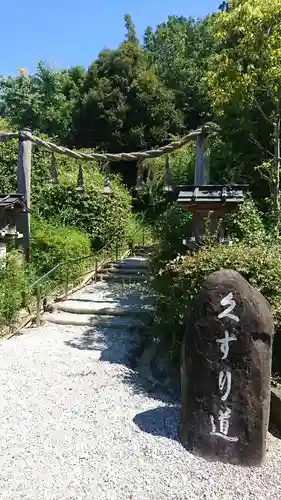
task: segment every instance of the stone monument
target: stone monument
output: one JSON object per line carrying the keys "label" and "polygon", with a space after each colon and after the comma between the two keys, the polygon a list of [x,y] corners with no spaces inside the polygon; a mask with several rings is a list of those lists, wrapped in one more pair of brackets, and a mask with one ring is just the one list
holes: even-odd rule
{"label": "stone monument", "polygon": [[221,270],[210,275],[203,285],[193,307],[186,329],[182,351],[181,379],[182,387],[182,404],[180,430],[180,439],[184,447],[195,454],[211,459],[248,466],[260,465],[265,454],[270,404],[271,364],[274,327],[271,309],[265,298],[238,273],[232,270]]}

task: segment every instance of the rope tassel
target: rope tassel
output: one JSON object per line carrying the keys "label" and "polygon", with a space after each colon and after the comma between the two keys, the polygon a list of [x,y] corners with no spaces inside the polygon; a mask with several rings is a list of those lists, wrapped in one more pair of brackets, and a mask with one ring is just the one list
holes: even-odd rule
{"label": "rope tassel", "polygon": [[52,153],[51,170],[51,175],[50,182],[53,184],[58,184],[58,174],[56,158],[54,154],[55,153]]}
{"label": "rope tassel", "polygon": [[77,185],[76,190],[81,192],[84,191],[84,184],[83,173],[83,169],[81,165],[79,167],[77,181]]}
{"label": "rope tassel", "polygon": [[142,165],[142,161],[139,160],[137,163],[137,179],[135,189],[137,191],[143,190],[145,186],[144,177],[144,173]]}
{"label": "rope tassel", "polygon": [[167,156],[165,157],[164,172],[164,190],[165,192],[169,192],[173,191],[173,188],[171,180],[171,173],[169,163],[169,157]]}

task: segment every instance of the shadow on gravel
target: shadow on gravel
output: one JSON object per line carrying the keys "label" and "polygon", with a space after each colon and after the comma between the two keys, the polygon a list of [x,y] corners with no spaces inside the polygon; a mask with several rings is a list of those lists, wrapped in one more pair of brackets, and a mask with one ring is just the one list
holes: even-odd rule
{"label": "shadow on gravel", "polygon": [[[72,339],[65,342],[67,346],[78,350],[99,351],[100,355],[99,360],[102,362],[106,362],[123,365],[131,369],[125,371],[123,377],[123,382],[132,388],[135,393],[142,393],[151,398],[172,404],[178,401],[178,396],[175,391],[167,389],[164,385],[155,381],[151,382],[140,365],[140,361],[143,353],[146,348],[146,342],[144,334],[137,327],[117,328],[113,328],[91,327],[87,329],[81,329],[81,333]],[[155,300],[151,291],[147,286],[132,284],[134,285],[116,286],[111,285],[110,290],[103,290],[103,294],[104,300],[113,300],[119,302],[120,306],[128,306],[132,305],[139,306],[146,304],[153,305]],[[92,292],[95,293],[96,289],[95,287]]]}
{"label": "shadow on gravel", "polygon": [[170,390],[158,383],[152,382],[142,375],[142,371],[138,365],[138,360],[143,348],[143,338],[137,329],[133,328],[129,331],[119,330],[113,330],[109,328],[89,328],[71,340],[65,341],[65,345],[79,350],[100,351],[100,361],[123,365],[130,369],[125,372],[123,376],[123,382],[129,385],[136,394],[143,394],[150,398],[164,402],[167,404],[173,404],[179,402],[179,394]]}
{"label": "shadow on gravel", "polygon": [[174,440],[179,441],[178,432],[180,417],[180,408],[177,404],[177,406],[170,406],[160,407],[138,414],[134,417],[133,422],[138,426],[141,431],[151,434],[154,436],[163,437]]}
{"label": "shadow on gravel", "polygon": [[125,331],[122,329],[100,328],[89,328],[76,337],[71,340],[65,341],[65,345],[79,350],[100,351],[100,361],[106,361],[112,363],[123,364],[131,367],[130,358],[132,350],[133,351],[137,348],[140,342],[139,337],[134,328]]}

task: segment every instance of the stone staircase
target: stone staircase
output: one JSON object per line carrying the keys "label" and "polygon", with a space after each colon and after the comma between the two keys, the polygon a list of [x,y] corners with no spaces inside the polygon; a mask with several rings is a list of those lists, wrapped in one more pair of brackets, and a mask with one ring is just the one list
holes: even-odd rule
{"label": "stone staircase", "polygon": [[42,321],[62,325],[75,325],[94,327],[126,328],[135,327],[143,327],[151,322],[155,306],[155,297],[149,293],[149,272],[148,257],[149,247],[137,247],[137,255],[107,264],[100,271],[97,276],[97,281],[87,285],[81,290],[70,295],[66,300],[53,304],[50,310],[42,315]]}

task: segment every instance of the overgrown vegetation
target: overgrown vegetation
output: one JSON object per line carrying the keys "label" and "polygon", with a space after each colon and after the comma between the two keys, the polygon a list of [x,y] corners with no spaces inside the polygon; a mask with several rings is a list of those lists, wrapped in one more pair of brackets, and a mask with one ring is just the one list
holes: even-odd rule
{"label": "overgrown vegetation", "polygon": [[[81,231],[71,227],[56,226],[41,219],[32,219],[31,246],[31,253],[32,257],[31,262],[37,276],[41,276],[53,268],[59,263],[69,261],[67,268],[68,272],[68,277],[71,283],[84,273],[92,262],[87,260],[78,261],[79,257],[87,256],[91,256],[91,242],[89,236]],[[61,283],[65,280],[66,272],[66,268],[62,267],[50,279]]]}
{"label": "overgrown vegetation", "polygon": [[[105,246],[115,246],[117,242],[124,250],[132,240],[141,243],[144,236],[148,238],[148,230],[144,225],[142,217],[134,215],[131,208],[131,195],[116,174],[112,176],[111,184],[114,191],[110,196],[103,193],[104,179],[109,171],[107,165],[99,165],[94,162],[78,162],[67,157],[60,156],[56,158],[59,184],[50,183],[52,160],[51,154],[41,148],[34,147],[32,159],[31,242],[31,263],[21,267],[17,277],[15,272],[16,259],[13,252],[9,254],[7,267],[0,277],[0,321],[2,325],[15,322],[19,309],[31,302],[35,291],[32,286],[38,278],[58,264],[65,261],[72,261],[67,266],[63,266],[47,279],[41,287],[44,294],[58,288],[63,289],[67,271],[69,283],[76,283],[93,264],[94,255]],[[18,151],[18,141],[12,141],[8,143],[0,143],[0,169],[2,184],[1,192],[16,192],[16,170]],[[83,169],[85,189],[81,191],[76,188],[78,170],[80,165]],[[90,254],[93,258],[84,260],[73,260]],[[10,282],[12,286],[8,294],[7,287]]]}
{"label": "overgrown vegetation", "polygon": [[281,255],[280,246],[276,242],[273,235],[263,222],[262,217],[252,199],[247,199],[237,212],[228,217],[228,228],[233,244],[229,246],[220,245],[210,237],[206,237],[204,245],[196,252],[188,252],[182,243],[183,228],[187,227],[188,214],[184,214],[174,207],[169,210],[156,226],[158,237],[158,244],[155,249],[152,261],[153,277],[152,285],[157,295],[157,312],[153,335],[165,344],[173,361],[179,363],[181,342],[189,312],[196,297],[205,279],[212,273],[223,268],[236,270],[265,296],[269,302],[273,310],[275,321],[274,361],[273,370],[280,373],[281,339]]}
{"label": "overgrown vegetation", "polygon": [[251,246],[241,243],[237,243],[232,246],[222,246],[213,244],[204,246],[197,252],[177,258],[169,263],[155,274],[153,285],[158,297],[157,302],[158,306],[156,323],[157,333],[161,341],[165,342],[173,358],[179,363],[180,346],[187,317],[193,301],[196,297],[204,280],[213,272],[223,268],[236,270],[267,298],[273,310],[276,329],[274,347],[274,371],[280,371],[281,323],[281,263],[279,246],[269,246],[262,244],[258,246]]}
{"label": "overgrown vegetation", "polygon": [[0,328],[7,325],[13,321],[19,310],[26,303],[27,291],[27,284],[24,267],[20,265],[20,257],[18,252],[12,251],[14,252],[9,252],[6,263],[6,268],[1,267],[0,274]]}
{"label": "overgrown vegetation", "polygon": [[[248,183],[255,202],[249,199],[226,223],[234,245],[230,247],[218,246],[207,238],[203,247],[197,252],[188,254],[182,239],[190,233],[190,216],[174,206],[172,196],[163,194],[163,175],[165,158],[154,158],[143,163],[147,185],[134,204],[135,211],[143,212],[147,220],[154,222],[158,242],[153,258],[154,287],[158,297],[157,334],[175,355],[183,332],[183,321],[202,282],[209,273],[226,266],[237,270],[266,296],[274,309],[277,331],[275,343],[275,369],[279,338],[281,276],[279,243],[280,201],[281,41],[281,5],[279,0],[233,0],[222,3],[220,11],[198,20],[173,15],[155,28],[147,27],[142,44],[138,39],[130,15],[125,16],[125,36],[117,48],[103,50],[87,70],[81,67],[57,70],[40,61],[35,76],[22,69],[17,77],[0,78],[1,95],[0,112],[3,129],[18,129],[28,126],[36,133],[73,148],[93,148],[111,152],[134,151],[157,147],[210,120],[221,125],[221,133],[211,143],[211,183]],[[49,185],[51,155],[41,148],[33,147],[32,189],[33,233],[32,246],[33,262],[22,279],[46,270],[59,260],[81,252],[83,248],[95,252],[117,235],[123,241],[130,241],[137,228],[140,240],[146,229],[144,220],[132,215],[130,194],[123,184],[132,187],[136,180],[136,162],[106,164],[82,163],[86,190],[81,193],[76,190],[76,180],[79,164],[70,158],[57,157],[60,185]],[[169,155],[172,183],[193,183],[195,147],[191,144]],[[17,141],[0,144],[0,165],[1,191],[8,192],[16,191]],[[1,299],[1,316],[9,319],[22,300],[16,291],[14,298]],[[102,193],[104,178],[111,170],[114,195],[106,197]],[[15,262],[10,255],[6,273],[0,283],[4,291],[10,273],[12,282]]]}
{"label": "overgrown vegetation", "polygon": [[56,221],[52,223],[40,218],[33,217],[31,227],[31,263],[23,265],[21,252],[14,250],[8,252],[6,267],[0,269],[0,330],[6,326],[15,324],[21,308],[34,305],[34,296],[36,289],[34,285],[39,278],[60,263],[65,263],[45,280],[41,286],[43,296],[56,292],[63,292],[66,279],[69,285],[77,284],[88,271],[94,269],[95,257],[99,261],[110,255],[115,255],[116,243],[117,241],[119,252],[126,251],[133,240],[135,244],[142,244],[143,239],[147,242],[151,240],[151,232],[141,217],[128,217],[128,218],[128,225],[123,229],[120,238],[114,238],[111,245],[107,242],[107,253],[98,248],[93,249],[93,242],[91,236],[85,232],[72,227],[59,225]]}

